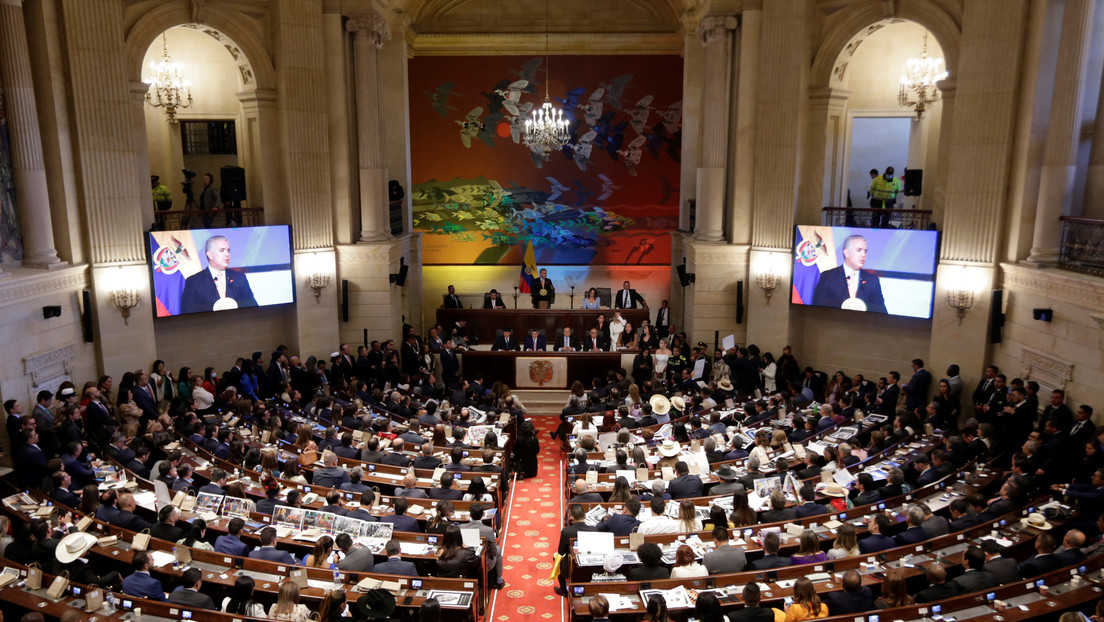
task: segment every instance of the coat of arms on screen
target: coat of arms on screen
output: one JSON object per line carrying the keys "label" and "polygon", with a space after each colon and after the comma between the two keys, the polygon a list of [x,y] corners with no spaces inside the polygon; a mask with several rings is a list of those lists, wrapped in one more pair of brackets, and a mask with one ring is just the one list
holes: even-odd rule
{"label": "coat of arms on screen", "polygon": [[543,384],[552,380],[553,374],[553,366],[551,362],[546,360],[540,360],[530,363],[529,368],[530,379],[543,387]]}
{"label": "coat of arms on screen", "polygon": [[173,274],[179,270],[181,263],[178,256],[180,253],[186,258],[190,258],[189,252],[179,240],[172,236],[173,245],[167,245],[159,247],[154,255],[154,268],[165,274]]}
{"label": "coat of arms on screen", "polygon": [[796,257],[804,266],[810,266],[816,263],[818,259],[818,250],[826,245],[820,235],[814,232],[813,239],[806,239],[800,242],[796,250]]}

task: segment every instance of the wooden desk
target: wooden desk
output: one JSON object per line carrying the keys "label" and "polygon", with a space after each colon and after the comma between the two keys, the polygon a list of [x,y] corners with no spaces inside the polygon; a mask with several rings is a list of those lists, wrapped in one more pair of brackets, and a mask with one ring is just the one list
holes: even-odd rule
{"label": "wooden desk", "polygon": [[[497,330],[511,326],[515,338],[522,344],[531,328],[543,329],[550,344],[554,337],[560,335],[562,327],[570,327],[575,337],[582,338],[600,314],[605,314],[607,322],[613,317],[614,309],[588,310],[483,309],[447,309],[441,308],[436,311],[437,322],[447,329],[460,320],[467,321],[466,332],[467,336],[476,336],[481,344],[493,344]],[[649,318],[650,311],[642,309],[620,309],[622,317],[636,329],[640,327],[642,320]]]}
{"label": "wooden desk", "polygon": [[[466,351],[459,356],[466,373],[475,370],[482,372],[488,377],[502,382],[512,387],[518,387],[518,369],[517,358],[534,358],[561,359],[566,361],[567,369],[566,377],[561,376],[539,386],[548,389],[568,389],[576,379],[589,388],[594,377],[602,378],[604,383],[608,371],[622,368],[622,352],[581,352],[569,353],[547,352],[514,352]],[[524,381],[529,384],[530,378],[526,377]]]}

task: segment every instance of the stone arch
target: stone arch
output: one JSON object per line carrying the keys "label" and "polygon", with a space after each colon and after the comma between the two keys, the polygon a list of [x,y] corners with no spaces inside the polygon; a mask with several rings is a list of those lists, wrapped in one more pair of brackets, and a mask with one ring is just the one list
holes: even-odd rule
{"label": "stone arch", "polygon": [[189,9],[179,4],[165,4],[142,15],[128,31],[125,44],[127,75],[132,82],[142,81],[143,59],[149,47],[164,31],[177,26],[190,27],[206,33],[224,46],[237,63],[246,90],[276,89],[276,83],[274,66],[259,33],[242,25],[241,19],[215,6],[206,7],[199,24]]}
{"label": "stone arch", "polygon": [[952,78],[956,76],[961,30],[956,18],[929,0],[900,0],[893,14],[887,15],[879,3],[869,2],[846,9],[828,30],[815,53],[809,84],[810,88],[827,87],[832,84],[833,72],[838,58],[852,41],[864,31],[879,23],[894,20],[903,20],[915,22],[928,29],[942,49],[946,67]]}

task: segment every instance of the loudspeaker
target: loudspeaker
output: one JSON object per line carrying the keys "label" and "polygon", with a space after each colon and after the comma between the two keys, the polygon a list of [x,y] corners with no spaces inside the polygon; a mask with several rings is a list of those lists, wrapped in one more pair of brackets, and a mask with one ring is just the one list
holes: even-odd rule
{"label": "loudspeaker", "polygon": [[923,169],[906,169],[904,177],[904,191],[905,196],[918,196],[922,194],[923,176]]}
{"label": "loudspeaker", "polygon": [[738,324],[742,324],[744,312],[744,281],[741,280],[737,282],[736,322]]}
{"label": "loudspeaker", "polygon": [[1004,314],[1002,310],[1003,296],[1003,290],[993,290],[991,300],[990,335],[990,343],[994,344],[1001,343],[1004,321]]}
{"label": "loudspeaker", "polygon": [[91,291],[85,288],[82,292],[82,300],[81,323],[84,342],[94,342],[92,318],[92,310]]}
{"label": "loudspeaker", "polygon": [[246,200],[246,185],[244,168],[236,166],[223,166],[221,169],[221,197],[223,201],[231,201],[240,202]]}
{"label": "loudspeaker", "polygon": [[341,311],[342,315],[342,321],[347,323],[349,320],[349,304],[348,281],[347,279],[342,279]]}
{"label": "loudspeaker", "polygon": [[676,270],[682,287],[686,287],[696,281],[696,275],[692,273],[687,272],[685,263],[676,266]]}
{"label": "loudspeaker", "polygon": [[61,316],[61,306],[42,306],[43,315],[44,319],[48,319]]}
{"label": "loudspeaker", "polygon": [[405,264],[405,258],[400,258],[400,267],[398,273],[389,275],[389,281],[401,287],[404,286],[409,270],[409,266]]}
{"label": "loudspeaker", "polygon": [[1053,308],[1034,308],[1033,311],[1033,318],[1036,320],[1046,322],[1051,322],[1053,318]]}

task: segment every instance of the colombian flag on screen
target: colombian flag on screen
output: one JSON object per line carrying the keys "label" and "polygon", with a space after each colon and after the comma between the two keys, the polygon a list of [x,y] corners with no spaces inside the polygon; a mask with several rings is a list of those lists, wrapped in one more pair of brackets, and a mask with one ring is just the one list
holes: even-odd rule
{"label": "colombian flag on screen", "polygon": [[519,290],[522,293],[530,293],[533,280],[537,272],[534,249],[531,241],[529,241],[524,255],[523,264],[521,268]]}
{"label": "colombian flag on screen", "polygon": [[836,267],[836,259],[834,241],[831,227],[799,226],[796,229],[792,289],[792,302],[798,304],[811,304],[814,291],[822,271]]}

